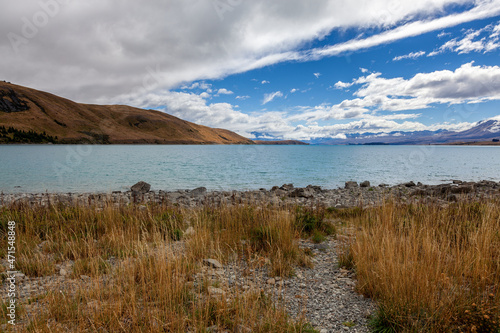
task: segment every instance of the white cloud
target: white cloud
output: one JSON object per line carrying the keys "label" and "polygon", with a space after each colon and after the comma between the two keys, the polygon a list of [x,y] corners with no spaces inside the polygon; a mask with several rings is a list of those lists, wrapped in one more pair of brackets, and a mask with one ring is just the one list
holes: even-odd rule
{"label": "white cloud", "polygon": [[290,94],[291,92],[292,94],[298,91],[298,89],[294,88],[290,90]]}
{"label": "white cloud", "polygon": [[195,82],[190,85],[184,85],[180,88],[182,89],[187,90],[199,89],[206,90],[211,90],[211,87],[212,85],[205,82]]}
{"label": "white cloud", "polygon": [[[295,115],[289,115],[284,112],[274,112],[258,113],[251,115],[246,114],[234,109],[234,106],[228,103],[207,103],[203,96],[192,93],[165,91],[160,94],[146,94],[126,103],[151,108],[160,108],[172,115],[191,121],[213,127],[222,128],[229,128],[246,137],[253,138],[252,132],[267,133],[278,138],[304,140],[319,138],[344,138],[346,134],[355,133],[378,132],[386,133],[396,131],[435,130],[439,129],[458,130],[467,129],[474,124],[464,122],[456,124],[442,123],[428,126],[416,121],[407,120],[418,118],[420,114],[405,114],[401,113],[384,115],[376,115],[359,110],[359,116],[355,115],[356,110],[347,110],[342,111],[340,106],[321,105],[313,108],[304,107],[300,108],[301,114]],[[330,119],[342,119],[349,120],[348,123],[325,125],[319,125],[311,118],[324,119],[317,115],[321,112]],[[332,110],[337,113],[332,116]],[[307,124],[301,124],[305,119]],[[349,112],[353,112],[350,116]]]}
{"label": "white cloud", "polygon": [[[424,1],[404,0],[395,2],[354,0],[317,0],[313,3],[305,0],[276,0],[271,7],[265,0],[245,1],[225,13],[222,21],[210,1],[188,0],[168,2],[150,1],[144,3],[131,0],[120,1],[120,5],[110,0],[60,2],[59,11],[34,35],[19,46],[16,54],[8,38],[0,39],[0,52],[2,59],[0,70],[4,78],[14,82],[48,91],[83,102],[106,102],[121,94],[125,99],[140,90],[142,94],[153,91],[176,88],[194,81],[216,79],[289,60],[308,60],[359,50],[467,22],[500,14],[500,0],[430,0]],[[30,18],[42,10],[38,1],[21,2],[9,1],[0,13],[0,31],[22,35],[23,17]],[[384,31],[378,35],[312,50],[297,51],[309,42],[326,37],[333,29],[352,29],[380,28]],[[448,7],[455,4],[468,5],[471,9],[461,13],[442,16]]]}
{"label": "white cloud", "polygon": [[451,35],[451,33],[442,31],[442,32],[437,35],[438,38],[441,38],[446,37]]}
{"label": "white cloud", "polygon": [[265,93],[264,98],[262,104],[264,105],[272,101],[276,98],[281,97],[283,97],[283,93],[281,91],[277,91],[272,93],[266,94]]}
{"label": "white cloud", "polygon": [[260,83],[264,85],[265,84],[269,84],[270,82],[266,80],[264,80]]}
{"label": "white cloud", "polygon": [[393,58],[393,61],[397,61],[405,59],[416,59],[425,55],[427,53],[424,51],[419,51],[417,52],[412,52],[408,54],[400,56],[397,56]]}
{"label": "white cloud", "polygon": [[495,16],[500,15],[500,1],[496,0],[486,0],[478,2],[478,5],[472,9],[463,13],[453,14],[432,20],[425,20],[408,23],[398,27],[364,39],[356,39],[346,42],[319,49],[312,50],[308,56],[312,59],[316,59],[324,57],[338,55],[347,52],[360,50],[370,48],[378,45],[390,43],[398,40],[423,34],[429,32],[454,26],[463,23]]}
{"label": "white cloud", "polygon": [[353,83],[345,83],[347,82],[337,81],[339,82],[335,83],[334,88],[339,89],[344,89],[349,87],[353,85]]}
{"label": "white cloud", "polygon": [[368,71],[368,69],[360,67],[359,69],[360,69],[362,73],[367,73]]}
{"label": "white cloud", "polygon": [[236,99],[243,100],[249,99],[251,97],[248,95],[244,95],[246,96],[236,96]]}
{"label": "white cloud", "polygon": [[217,91],[217,95],[228,95],[233,94],[233,92],[229,90],[226,89],[226,88],[222,88]]}
{"label": "white cloud", "polygon": [[499,23],[487,25],[486,27],[476,30],[472,29],[465,31],[462,38],[455,38],[445,42],[442,46],[428,54],[428,56],[434,56],[449,51],[461,54],[465,54],[473,52],[482,52],[484,53],[493,51],[500,48],[499,36],[500,28],[500,21]]}
{"label": "white cloud", "polygon": [[444,70],[427,73],[419,73],[409,79],[399,78],[383,78],[380,73],[374,73],[357,79],[350,83],[339,82],[335,85],[338,89],[358,85],[362,85],[354,94],[357,98],[344,101],[336,106],[346,111],[351,110],[371,110],[398,111],[424,109],[430,107],[434,104],[443,104],[478,103],[490,100],[500,100],[500,66],[474,66],[472,62],[463,65],[454,71]]}
{"label": "white cloud", "polygon": [[321,73],[317,72],[318,73],[313,73],[313,75],[317,78],[319,78],[321,75]]}

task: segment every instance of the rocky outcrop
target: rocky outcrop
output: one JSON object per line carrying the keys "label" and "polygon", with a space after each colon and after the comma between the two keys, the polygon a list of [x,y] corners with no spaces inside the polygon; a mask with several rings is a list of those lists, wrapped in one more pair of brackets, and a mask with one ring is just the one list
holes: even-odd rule
{"label": "rocky outcrop", "polygon": [[0,112],[10,113],[19,112],[25,111],[29,109],[27,102],[21,99],[13,89],[9,88],[0,91]]}

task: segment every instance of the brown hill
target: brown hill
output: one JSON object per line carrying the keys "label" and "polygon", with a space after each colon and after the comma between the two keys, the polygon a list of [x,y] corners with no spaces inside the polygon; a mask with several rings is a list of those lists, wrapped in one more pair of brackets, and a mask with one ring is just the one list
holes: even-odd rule
{"label": "brown hill", "polygon": [[38,137],[57,138],[56,143],[84,143],[139,144],[254,144],[250,140],[228,130],[211,128],[188,122],[162,112],[151,110],[145,110],[123,105],[99,105],[81,104],[44,92],[0,81],[0,127],[5,127],[0,133],[0,142],[42,142],[30,140],[25,138]]}

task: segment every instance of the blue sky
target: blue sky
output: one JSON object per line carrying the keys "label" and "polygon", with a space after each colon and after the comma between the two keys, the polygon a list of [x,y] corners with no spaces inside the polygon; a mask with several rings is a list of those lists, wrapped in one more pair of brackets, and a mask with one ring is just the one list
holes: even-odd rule
{"label": "blue sky", "polygon": [[[119,7],[112,1],[90,1],[85,4],[52,0],[46,0],[44,5],[6,4],[11,10],[9,17],[1,18],[0,29],[7,32],[0,46],[0,53],[5,60],[0,66],[0,72],[9,81],[52,92],[81,102],[129,105],[160,110],[199,124],[229,129],[248,137],[291,139],[343,138],[350,133],[432,130],[463,130],[474,126],[476,121],[500,116],[500,0],[446,0],[408,1],[318,0],[314,2],[303,0],[276,1],[222,0],[150,1],[140,5],[130,0],[123,1]],[[41,13],[46,13],[46,22],[40,21]],[[35,28],[27,35],[29,22]]]}

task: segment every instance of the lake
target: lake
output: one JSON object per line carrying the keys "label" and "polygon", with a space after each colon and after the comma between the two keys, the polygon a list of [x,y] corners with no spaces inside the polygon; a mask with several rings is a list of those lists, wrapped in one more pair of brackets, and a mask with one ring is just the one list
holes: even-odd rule
{"label": "lake", "polygon": [[394,184],[411,181],[436,184],[456,179],[467,181],[491,180],[500,181],[500,147],[462,146],[300,146],[236,145],[230,146],[214,145],[1,145],[0,150],[0,191],[7,193],[30,192],[107,192],[127,189],[136,182],[142,180],[152,184],[152,190],[192,189],[203,185],[210,190],[240,190],[266,188],[291,182],[296,186],[318,185],[328,188],[335,188],[350,180],[360,181],[369,180],[374,186],[381,183]]}

